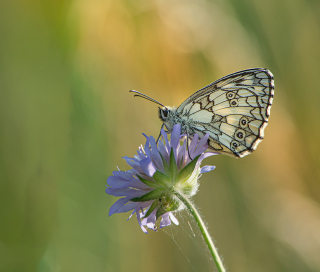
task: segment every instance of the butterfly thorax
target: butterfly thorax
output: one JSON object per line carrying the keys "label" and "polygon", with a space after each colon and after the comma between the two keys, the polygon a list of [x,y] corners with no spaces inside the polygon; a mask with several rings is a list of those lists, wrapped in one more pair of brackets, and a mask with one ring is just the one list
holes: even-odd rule
{"label": "butterfly thorax", "polygon": [[180,124],[181,126],[181,133],[186,133],[190,130],[189,129],[192,124],[192,119],[189,119],[188,116],[180,115],[182,114],[178,113],[176,108],[165,107],[163,108],[159,108],[159,117],[164,123],[167,129],[171,132],[175,124]]}

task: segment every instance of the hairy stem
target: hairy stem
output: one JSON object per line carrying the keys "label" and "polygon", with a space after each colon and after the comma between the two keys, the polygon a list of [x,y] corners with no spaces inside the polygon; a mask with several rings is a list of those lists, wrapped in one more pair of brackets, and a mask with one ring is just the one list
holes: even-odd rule
{"label": "hairy stem", "polygon": [[200,216],[198,212],[192,202],[182,194],[178,193],[180,192],[175,192],[175,194],[186,206],[193,216],[199,227],[205,241],[209,249],[217,267],[219,272],[226,272],[226,270],[218,253],[217,249],[214,244],[206,227],[204,222]]}

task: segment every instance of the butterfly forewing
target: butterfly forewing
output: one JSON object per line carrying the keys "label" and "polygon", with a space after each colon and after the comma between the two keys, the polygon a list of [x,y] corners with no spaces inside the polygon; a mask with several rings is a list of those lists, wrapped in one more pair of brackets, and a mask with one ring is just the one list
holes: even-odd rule
{"label": "butterfly forewing", "polygon": [[258,144],[264,138],[264,130],[267,124],[274,93],[274,82],[272,73],[266,69],[260,68],[256,68],[237,72],[224,77],[201,89],[192,95],[178,107],[166,123],[171,123],[170,128],[173,120],[182,120],[190,138],[197,133],[201,137],[208,133],[210,135],[208,143],[211,150],[237,157],[242,157],[250,153],[255,150]]}

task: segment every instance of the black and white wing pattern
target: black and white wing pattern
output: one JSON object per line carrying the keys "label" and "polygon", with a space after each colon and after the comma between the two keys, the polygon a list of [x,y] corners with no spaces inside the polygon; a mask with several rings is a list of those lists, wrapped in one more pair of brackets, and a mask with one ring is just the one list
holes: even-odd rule
{"label": "black and white wing pattern", "polygon": [[187,132],[190,137],[197,133],[201,139],[208,132],[210,136],[208,141],[209,147],[212,151],[219,152],[236,157],[243,157],[253,152],[264,137],[264,130],[267,125],[274,94],[274,81],[272,73],[268,70],[263,68],[255,68],[237,72],[224,77],[201,89],[192,95],[176,109],[176,114],[188,120]]}

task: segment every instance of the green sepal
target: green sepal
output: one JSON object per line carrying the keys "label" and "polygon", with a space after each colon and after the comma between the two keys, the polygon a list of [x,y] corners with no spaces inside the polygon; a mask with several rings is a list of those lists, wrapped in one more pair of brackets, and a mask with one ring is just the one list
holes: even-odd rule
{"label": "green sepal", "polygon": [[162,198],[161,200],[161,204],[159,208],[156,213],[156,220],[161,216],[166,213],[172,211],[177,210],[179,207],[179,201],[170,197],[171,198]]}
{"label": "green sepal", "polygon": [[144,202],[156,199],[161,197],[161,196],[164,192],[167,189],[163,188],[158,188],[140,197],[137,197],[130,199],[130,201],[135,202]]}
{"label": "green sepal", "polygon": [[153,181],[147,180],[138,175],[137,176],[141,182],[142,182],[146,185],[152,188],[161,188],[162,186],[158,183]]}
{"label": "green sepal", "polygon": [[169,172],[169,165],[168,164],[160,152],[158,153],[160,154],[163,164],[164,168],[164,172],[167,173]]}
{"label": "green sepal", "polygon": [[169,180],[170,180],[168,176],[160,171],[158,169],[153,176],[153,177],[160,185],[168,187]]}
{"label": "green sepal", "polygon": [[197,162],[200,156],[199,154],[198,156],[194,158],[191,162],[182,169],[178,175],[178,176],[176,181],[179,182],[186,180],[190,177],[194,170]]}
{"label": "green sepal", "polygon": [[178,174],[178,169],[177,164],[175,159],[174,154],[173,148],[171,148],[170,158],[169,167],[170,179],[174,184],[174,180],[175,181]]}
{"label": "green sepal", "polygon": [[159,204],[158,200],[155,200],[152,204],[147,212],[143,217],[144,218],[148,217],[158,206]]}

